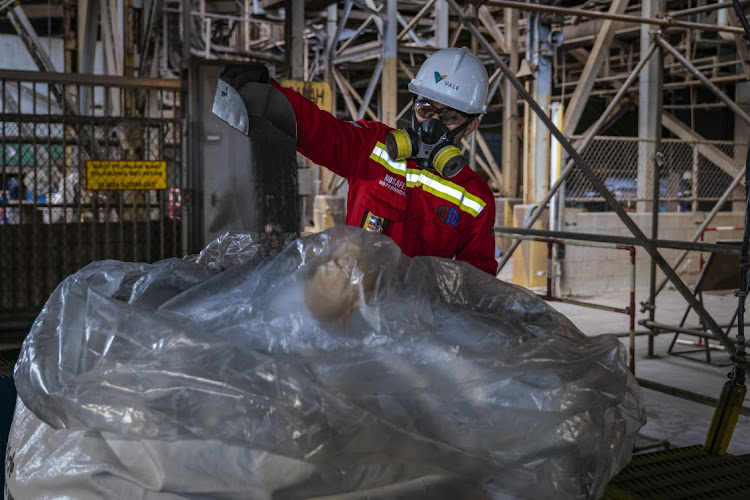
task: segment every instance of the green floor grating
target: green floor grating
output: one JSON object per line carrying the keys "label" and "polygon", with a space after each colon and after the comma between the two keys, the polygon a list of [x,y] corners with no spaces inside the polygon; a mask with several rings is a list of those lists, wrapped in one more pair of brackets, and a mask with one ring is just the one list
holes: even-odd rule
{"label": "green floor grating", "polygon": [[721,499],[750,499],[750,455],[737,456],[729,455],[717,456],[706,453],[701,445],[648,453],[634,456],[628,466],[612,479],[606,490],[602,500],[631,500],[652,499],[656,500]]}

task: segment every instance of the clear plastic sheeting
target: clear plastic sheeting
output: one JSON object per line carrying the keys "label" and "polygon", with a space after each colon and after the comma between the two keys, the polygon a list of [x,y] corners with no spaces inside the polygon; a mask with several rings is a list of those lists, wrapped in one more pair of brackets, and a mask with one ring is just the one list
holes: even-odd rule
{"label": "clear plastic sheeting", "polygon": [[[244,234],[222,236],[196,256],[144,264],[109,261],[95,262],[63,281],[48,300],[25,342],[14,374],[21,404],[12,431],[16,470],[10,486],[33,489],[38,498],[45,483],[56,496],[64,495],[64,477],[90,471],[87,498],[112,498],[106,484],[115,476],[132,488],[134,498],[312,498],[351,499],[380,497],[443,498],[599,498],[610,478],[629,461],[636,433],[646,421],[637,384],[628,371],[623,345],[612,335],[589,338],[537,296],[458,261],[426,257],[408,258],[388,237],[349,227],[338,227],[292,241],[278,253],[269,250],[270,241]],[[90,439],[126,452],[91,454]],[[39,452],[49,465],[34,468]]]}

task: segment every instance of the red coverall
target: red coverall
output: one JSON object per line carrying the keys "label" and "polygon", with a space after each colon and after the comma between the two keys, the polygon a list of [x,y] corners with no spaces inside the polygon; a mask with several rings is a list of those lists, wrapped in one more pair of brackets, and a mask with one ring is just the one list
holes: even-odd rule
{"label": "red coverall", "polygon": [[407,256],[435,256],[464,261],[492,275],[496,274],[494,231],[495,204],[493,193],[487,184],[477,173],[466,167],[449,180],[432,170],[418,168],[414,159],[400,162],[391,160],[385,149],[385,137],[393,129],[380,122],[361,120],[355,123],[338,119],[292,89],[286,88],[274,80],[273,85],[284,93],[295,111],[297,124],[297,151],[312,161],[347,179],[349,183],[346,224],[380,232],[392,238]]}

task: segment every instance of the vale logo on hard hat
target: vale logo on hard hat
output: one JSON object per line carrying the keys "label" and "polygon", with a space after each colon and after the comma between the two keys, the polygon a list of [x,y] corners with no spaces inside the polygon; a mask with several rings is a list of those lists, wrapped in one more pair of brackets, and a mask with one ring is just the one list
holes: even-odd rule
{"label": "vale logo on hard hat", "polygon": [[436,84],[439,83],[444,80],[444,85],[445,85],[457,91],[459,88],[459,86],[447,80],[444,79],[446,79],[448,75],[443,75],[436,71],[434,73]]}

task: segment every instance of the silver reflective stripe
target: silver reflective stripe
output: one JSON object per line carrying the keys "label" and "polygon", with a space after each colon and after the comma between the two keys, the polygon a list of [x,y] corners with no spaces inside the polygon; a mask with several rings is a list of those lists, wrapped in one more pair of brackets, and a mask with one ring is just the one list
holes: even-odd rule
{"label": "silver reflective stripe", "polygon": [[[451,182],[445,180],[430,172],[421,171],[416,175],[415,184],[422,184],[427,190],[440,197],[454,202],[461,208],[471,213],[476,216],[484,209],[485,204],[480,201],[478,202],[471,198],[478,198],[471,195],[462,188]],[[407,177],[407,185],[408,187],[410,178],[414,178],[411,169]]]}
{"label": "silver reflective stripe", "polygon": [[394,171],[399,174],[404,176],[407,170],[407,166],[405,162],[399,162],[391,159],[389,155],[381,143],[376,143],[372,154],[379,158],[377,161],[382,164],[384,161],[386,168],[390,167],[389,170]]}
{"label": "silver reflective stripe", "polygon": [[407,187],[413,188],[422,185],[425,191],[444,200],[454,203],[462,210],[474,216],[478,215],[484,208],[486,204],[482,199],[467,192],[464,188],[433,173],[422,169],[408,169],[406,163],[392,160],[385,149],[383,143],[377,142],[369,158],[377,162],[394,174],[405,176]]}

